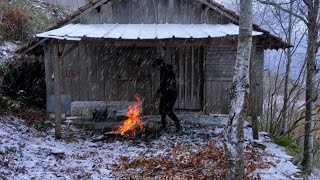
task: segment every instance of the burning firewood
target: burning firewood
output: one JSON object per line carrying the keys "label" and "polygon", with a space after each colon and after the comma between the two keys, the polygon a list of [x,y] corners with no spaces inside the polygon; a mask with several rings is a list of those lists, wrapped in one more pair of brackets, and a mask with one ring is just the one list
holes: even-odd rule
{"label": "burning firewood", "polygon": [[133,136],[136,136],[136,129],[144,130],[143,129],[143,122],[141,122],[142,115],[141,117],[140,112],[140,108],[142,104],[142,102],[139,96],[137,94],[136,96],[136,100],[139,102],[130,106],[129,105],[129,110],[126,115],[127,117],[127,118],[119,128],[115,131],[113,131],[113,133],[122,135],[129,134]]}
{"label": "burning firewood", "polygon": [[144,123],[141,121],[142,117],[140,113],[140,108],[142,104],[142,102],[139,96],[137,94],[136,96],[136,100],[139,102],[135,104],[128,106],[129,110],[126,114],[126,120],[119,126],[117,130],[105,133],[104,135],[100,136],[93,140],[93,142],[108,140],[108,139],[117,137],[126,136],[132,136],[136,137],[138,133],[136,132],[140,132],[143,131],[143,127]]}

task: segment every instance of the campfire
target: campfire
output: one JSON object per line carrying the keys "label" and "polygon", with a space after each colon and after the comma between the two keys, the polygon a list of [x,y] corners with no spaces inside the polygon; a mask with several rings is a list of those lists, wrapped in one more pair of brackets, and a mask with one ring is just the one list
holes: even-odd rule
{"label": "campfire", "polygon": [[114,134],[118,134],[122,135],[122,136],[127,134],[129,135],[136,136],[136,130],[138,129],[143,130],[143,122],[140,121],[142,117],[141,118],[140,112],[140,108],[142,104],[142,102],[139,96],[140,95],[136,95],[136,100],[139,102],[128,107],[129,111],[126,114],[127,119],[124,121],[122,125],[120,125],[118,129],[112,132]]}

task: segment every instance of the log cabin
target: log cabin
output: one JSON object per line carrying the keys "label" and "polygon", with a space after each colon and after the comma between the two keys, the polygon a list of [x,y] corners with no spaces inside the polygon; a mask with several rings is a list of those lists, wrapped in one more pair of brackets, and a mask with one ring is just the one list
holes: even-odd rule
{"label": "log cabin", "polygon": [[[45,64],[47,103],[48,112],[61,111],[65,113],[70,112],[70,104],[75,101],[132,101],[137,93],[143,100],[143,114],[152,114],[157,113],[157,104],[155,100],[155,94],[159,84],[159,73],[152,67],[153,59],[160,57],[173,66],[177,76],[178,84],[178,98],[175,106],[175,110],[199,111],[209,114],[227,114],[229,110],[230,92],[230,85],[233,78],[236,59],[239,16],[234,12],[211,0],[99,0],[87,4],[47,31],[37,35],[37,39],[19,50],[19,54],[37,53],[44,58]],[[250,67],[250,111],[261,116],[263,97],[263,76],[264,54],[265,49],[281,49],[290,48],[291,45],[253,23],[253,43]],[[55,101],[63,106],[54,108]]]}

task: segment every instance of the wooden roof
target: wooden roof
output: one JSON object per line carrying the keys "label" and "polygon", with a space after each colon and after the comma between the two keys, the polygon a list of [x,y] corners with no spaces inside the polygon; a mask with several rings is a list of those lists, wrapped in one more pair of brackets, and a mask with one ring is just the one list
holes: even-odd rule
{"label": "wooden roof", "polygon": [[[253,30],[263,32],[263,35],[260,36],[259,39],[265,49],[280,49],[289,48],[293,46],[284,41],[280,38],[274,35],[273,35],[268,31],[262,28],[255,24],[253,24]],[[53,26],[46,31],[48,31],[59,28],[65,25],[72,23],[76,21],[80,18],[81,14],[87,12],[91,11],[91,10],[99,7],[109,1],[110,0],[95,0],[85,5],[67,17],[63,20],[59,22],[54,26]],[[226,8],[222,5],[211,0],[196,0],[203,4],[225,16],[231,20],[235,24],[239,25],[239,15],[235,12],[231,10]],[[17,50],[16,53],[21,54],[25,54],[32,50],[46,41],[49,38],[36,39],[35,37],[35,39],[25,46]]]}

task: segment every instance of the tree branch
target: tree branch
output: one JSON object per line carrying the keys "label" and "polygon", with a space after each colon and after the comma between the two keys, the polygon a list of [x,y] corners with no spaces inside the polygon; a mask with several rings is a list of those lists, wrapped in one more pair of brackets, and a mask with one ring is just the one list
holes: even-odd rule
{"label": "tree branch", "polygon": [[256,0],[259,2],[263,4],[270,5],[281,10],[294,16],[300,19],[301,19],[307,26],[308,22],[304,17],[289,10],[285,8],[284,8],[280,5],[272,1],[268,0]]}

